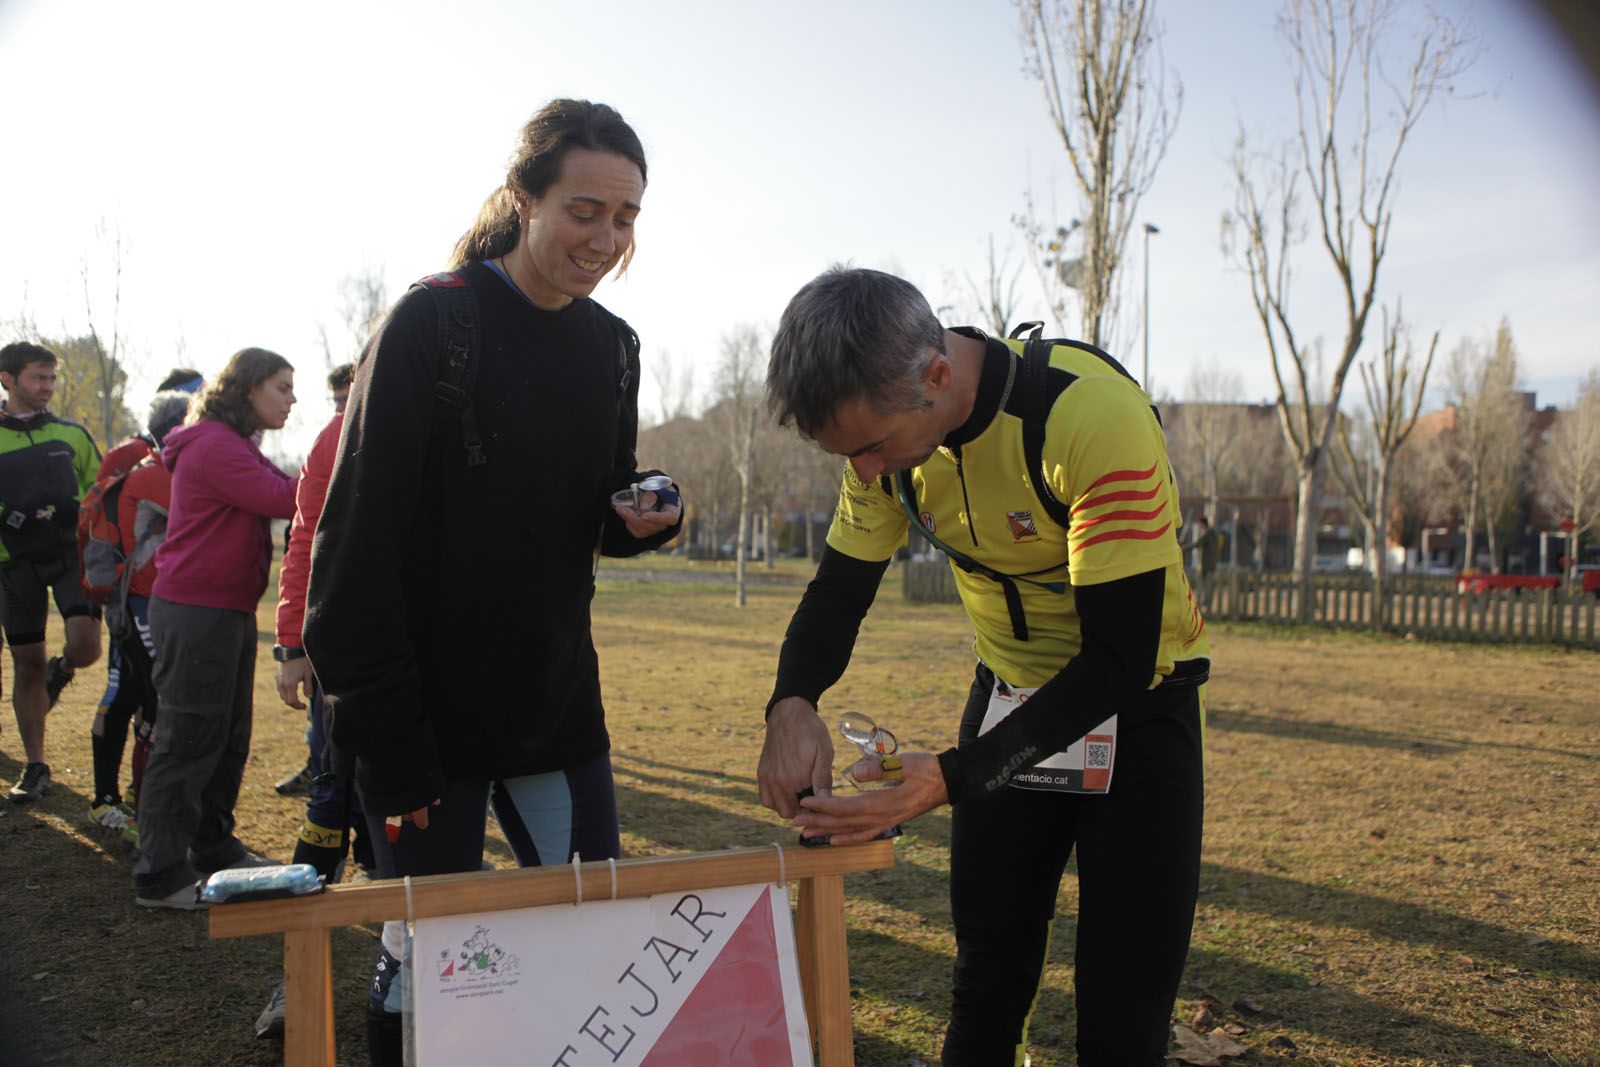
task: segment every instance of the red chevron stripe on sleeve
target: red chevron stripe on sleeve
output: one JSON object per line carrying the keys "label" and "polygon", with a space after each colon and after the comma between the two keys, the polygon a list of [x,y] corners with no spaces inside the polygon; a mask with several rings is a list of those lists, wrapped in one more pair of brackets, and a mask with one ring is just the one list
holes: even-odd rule
{"label": "red chevron stripe on sleeve", "polygon": [[1107,531],[1086,539],[1071,550],[1074,555],[1094,545],[1115,540],[1129,540],[1150,541],[1158,539],[1167,533],[1171,526],[1169,522],[1154,530],[1124,529]]}

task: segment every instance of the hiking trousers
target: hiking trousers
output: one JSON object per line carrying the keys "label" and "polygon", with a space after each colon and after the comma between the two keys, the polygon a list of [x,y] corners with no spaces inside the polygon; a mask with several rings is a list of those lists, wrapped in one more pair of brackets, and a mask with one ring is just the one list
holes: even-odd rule
{"label": "hiking trousers", "polygon": [[208,869],[220,869],[242,857],[246,851],[234,836],[234,811],[250,746],[257,635],[254,617],[244,612],[181,604],[151,597],[150,622],[156,650],[154,677],[159,697],[161,721],[138,798],[141,854],[133,873],[141,896],[163,896],[198,878],[188,854]]}
{"label": "hiking trousers", "polygon": [[[1192,687],[1151,690],[1134,710],[1121,716],[1110,792],[1091,795],[1003,787],[987,797],[955,805],[952,810],[951,899],[957,947],[952,1010],[941,1061],[947,1067],[992,1067],[1020,1062],[1049,947],[1059,887],[1068,858],[1076,851],[1079,893],[1074,960],[1078,1063],[1083,1067],[1164,1065],[1171,1015],[1188,948],[1198,887],[1203,799],[1200,690]],[[992,676],[981,664],[961,723],[960,744],[975,738],[989,700]]]}

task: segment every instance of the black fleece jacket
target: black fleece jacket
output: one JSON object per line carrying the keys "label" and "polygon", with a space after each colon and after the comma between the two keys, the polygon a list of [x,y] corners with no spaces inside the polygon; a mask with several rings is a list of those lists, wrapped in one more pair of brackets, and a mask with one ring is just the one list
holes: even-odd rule
{"label": "black fleece jacket", "polygon": [[666,542],[677,527],[644,542],[633,538],[608,506],[609,493],[635,480],[637,359],[619,393],[618,350],[623,323],[590,299],[579,299],[555,313],[535,308],[482,263],[460,272],[473,288],[482,325],[473,396],[487,464],[468,467],[458,416],[434,397],[442,363],[434,298],[419,288],[402,298],[377,336],[352,390],[337,459],[314,544],[303,639],[327,699],[331,738],[339,758],[352,759],[369,814],[396,815],[422,807],[441,795],[446,780],[496,778],[557,770],[608,750],[590,622],[595,544],[610,556],[632,555]]}

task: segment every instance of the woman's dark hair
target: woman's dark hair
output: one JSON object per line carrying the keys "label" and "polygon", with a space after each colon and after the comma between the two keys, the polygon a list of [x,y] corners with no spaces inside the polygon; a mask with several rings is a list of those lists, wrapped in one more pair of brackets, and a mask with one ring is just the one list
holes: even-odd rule
{"label": "woman's dark hair", "polygon": [[[518,146],[509,165],[505,183],[488,196],[474,224],[458,241],[451,255],[450,269],[457,269],[469,262],[493,259],[514,250],[520,234],[520,223],[513,196],[513,188],[537,200],[559,179],[564,158],[569,149],[581,148],[619,155],[638,166],[642,179],[648,179],[644,150],[638,136],[617,111],[606,105],[583,100],[559,99],[547,103],[522,129]],[[633,250],[631,246],[622,259],[621,270],[625,271]]]}
{"label": "woman's dark hair", "polygon": [[292,365],[279,354],[261,348],[246,348],[235,353],[218,376],[204,391],[192,406],[188,419],[191,424],[205,418],[226,423],[242,436],[249,437],[259,429],[259,421],[250,398],[252,390],[282,370],[293,370]]}

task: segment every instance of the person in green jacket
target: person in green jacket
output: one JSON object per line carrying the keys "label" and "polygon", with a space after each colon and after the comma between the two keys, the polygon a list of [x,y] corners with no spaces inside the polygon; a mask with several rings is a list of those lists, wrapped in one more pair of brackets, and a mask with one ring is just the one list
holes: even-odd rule
{"label": "person in green jacket", "polygon": [[[99,612],[83,595],[76,538],[76,525],[80,500],[94,483],[101,455],[90,433],[81,425],[59,418],[47,410],[56,386],[58,358],[51,350],[27,341],[0,347],[0,385],[7,395],[0,407],[0,586],[5,598],[0,620],[14,666],[13,705],[26,760],[23,774],[8,794],[14,803],[40,799],[51,785],[50,769],[44,758],[45,717],[76,670],[95,662],[100,656]],[[63,654],[46,660],[45,638],[50,595],[65,622],[66,644]]]}

